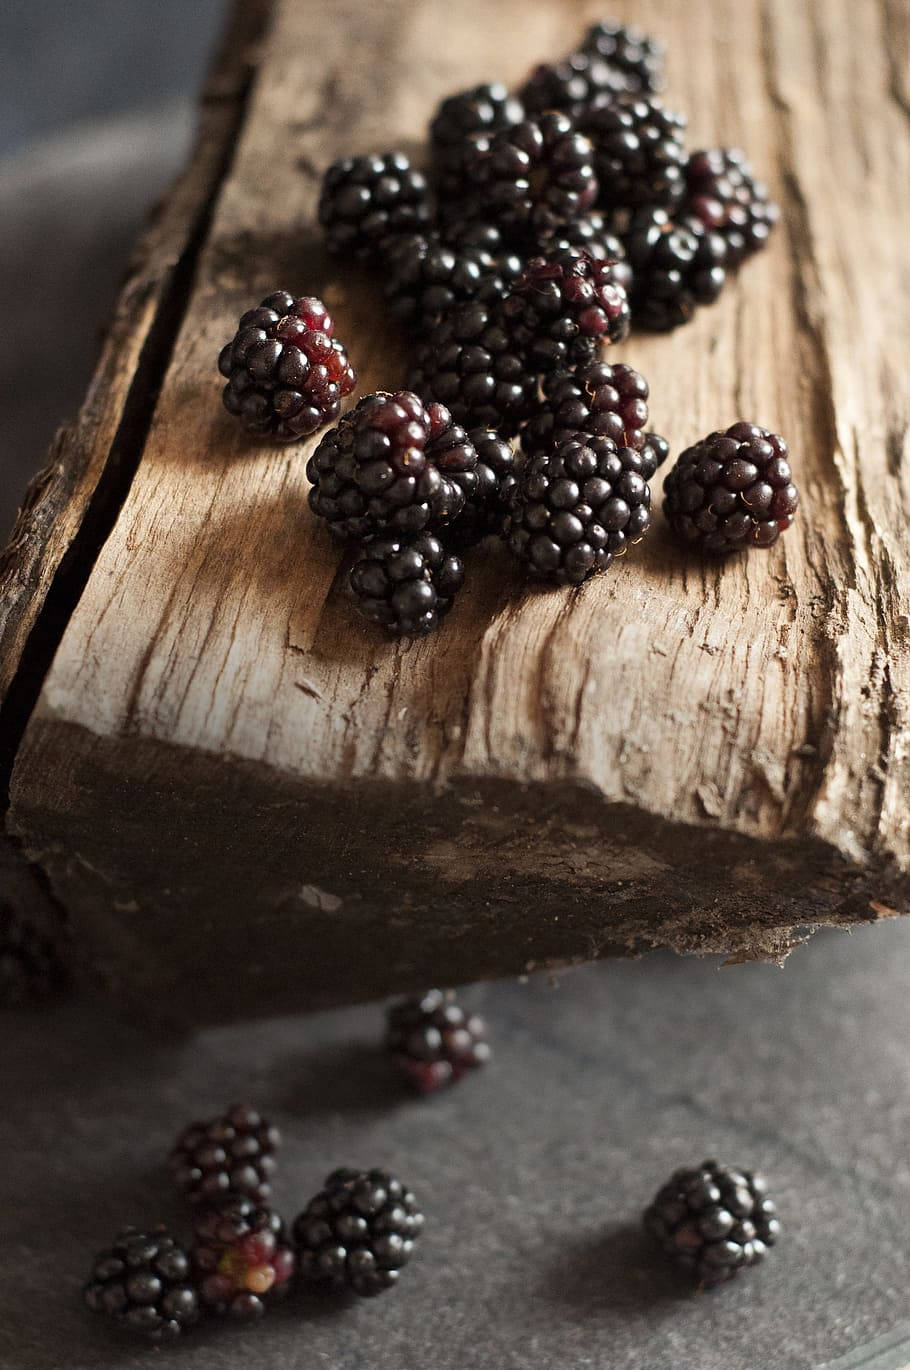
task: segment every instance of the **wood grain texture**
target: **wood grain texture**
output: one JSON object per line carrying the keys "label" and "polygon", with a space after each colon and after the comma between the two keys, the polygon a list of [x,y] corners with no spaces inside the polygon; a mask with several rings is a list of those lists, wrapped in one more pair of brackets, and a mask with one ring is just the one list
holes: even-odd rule
{"label": "wood grain texture", "polygon": [[[325,259],[312,223],[320,172],[334,156],[417,141],[437,100],[450,89],[497,76],[516,83],[534,59],[563,51],[598,8],[554,0],[336,6],[332,26],[316,23],[317,5],[278,2],[230,175],[223,185],[138,469],[56,655],[13,773],[12,822],[69,908],[110,955],[112,975],[134,984],[198,985],[203,929],[224,934],[225,960],[247,959],[255,927],[269,948],[247,1007],[315,1002],[656,944],[758,954],[786,949],[794,925],[861,918],[910,907],[910,647],[908,385],[910,186],[907,9],[896,0],[865,6],[861,27],[846,0],[703,0],[685,7],[649,0],[613,7],[669,42],[670,101],[689,113],[691,145],[742,143],[781,199],[784,220],[772,243],[692,325],[668,337],[634,338],[614,351],[650,378],[653,424],[677,449],[743,416],[787,435],[804,501],[799,521],[775,549],[720,566],[683,558],[659,527],[632,555],[581,590],[531,591],[499,547],[486,547],[471,560],[468,586],[441,634],[421,643],[387,644],[351,615],[338,582],[339,552],[305,509],[307,445],[282,450],[255,445],[221,414],[213,359],[242,309],[276,286],[325,294],[359,369],[362,392],[401,381],[401,352],[366,284]],[[238,1008],[222,967],[197,997],[216,1016]],[[200,943],[171,956],[168,941],[192,921]]]}

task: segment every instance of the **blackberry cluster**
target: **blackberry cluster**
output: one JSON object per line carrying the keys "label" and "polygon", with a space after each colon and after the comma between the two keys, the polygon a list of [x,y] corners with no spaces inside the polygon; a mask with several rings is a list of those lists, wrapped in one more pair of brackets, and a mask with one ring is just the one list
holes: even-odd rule
{"label": "blackberry cluster", "polygon": [[276,1167],[275,1155],[281,1143],[280,1131],[247,1105],[233,1105],[223,1116],[209,1121],[192,1123],[181,1133],[170,1155],[169,1164],[174,1182],[191,1204],[198,1205],[218,1204],[229,1196],[240,1196],[258,1203],[264,1202],[271,1193],[271,1178]]}
{"label": "blackberry cluster", "polygon": [[374,257],[385,239],[391,235],[422,230],[430,221],[429,191],[425,175],[413,168],[405,153],[394,151],[380,156],[360,156],[337,161],[330,166],[324,176],[318,207],[318,219],[324,230],[327,248],[333,253],[367,262]]}
{"label": "blackberry cluster", "polygon": [[238,1197],[204,1212],[197,1221],[192,1258],[199,1282],[199,1296],[204,1307],[213,1314],[248,1322],[262,1317],[269,1306],[287,1294],[296,1265],[295,1252],[286,1239],[283,1221],[272,1210]]}
{"label": "blackberry cluster", "polygon": [[539,374],[594,360],[601,344],[619,341],[628,333],[630,317],[627,295],[623,286],[617,282],[612,263],[593,258],[585,249],[569,247],[533,258],[503,303],[503,318],[511,336],[529,371]]}
{"label": "blackberry cluster", "polygon": [[435,630],[441,618],[449,611],[464,580],[464,567],[459,557],[447,552],[437,536],[425,533],[413,538],[377,537],[365,542],[350,572],[350,584],[359,612],[367,619],[385,628],[396,637],[423,637]]}
{"label": "blackberry cluster", "polygon": [[90,1310],[107,1318],[121,1329],[157,1342],[174,1339],[197,1322],[200,1316],[200,1300],[193,1280],[190,1256],[162,1226],[147,1232],[125,1228],[110,1247],[95,1257],[89,1279],[84,1288],[84,1300]]}
{"label": "blackberry cluster", "polygon": [[610,103],[620,95],[632,89],[627,73],[617,66],[604,60],[597,53],[580,51],[554,63],[541,64],[534,69],[519,93],[525,108],[529,114],[536,115],[552,110],[558,110],[574,119],[578,119],[600,105]]}
{"label": "blackberry cluster", "polygon": [[378,1168],[367,1172],[341,1168],[329,1175],[323,1188],[292,1225],[301,1275],[306,1282],[371,1298],[394,1286],[412,1253],[414,1243],[424,1224],[413,1193],[394,1177]]}
{"label": "blackberry cluster", "polygon": [[632,275],[631,308],[635,323],[648,330],[667,331],[683,324],[691,319],[698,305],[710,303],[717,299],[725,283],[726,242],[693,216],[673,220],[664,210],[647,208],[634,214],[624,241]]}
{"label": "blackberry cluster", "polygon": [[685,192],[686,153],[684,143],[685,118],[665,108],[660,99],[639,95],[622,97],[609,104],[592,110],[580,122],[580,126],[590,139],[594,148],[594,166],[599,185],[599,203],[609,210],[634,209],[643,206],[671,209],[680,204]]}
{"label": "blackberry cluster", "polygon": [[682,453],[664,482],[664,512],[674,532],[686,544],[712,554],[725,554],[753,546],[769,548],[792,523],[798,503],[798,493],[792,481],[787,445],[781,437],[755,425],[741,421],[723,432],[714,432]]}
{"label": "blackberry cluster", "polygon": [[436,184],[441,196],[458,195],[465,185],[465,154],[470,139],[477,134],[490,134],[518,125],[526,115],[520,100],[510,94],[502,83],[488,83],[479,85],[445,98],[438,107],[430,124],[430,143]]}
{"label": "blackberry cluster", "polygon": [[64,971],[57,946],[31,923],[19,916],[11,905],[0,902],[0,1008],[14,1008],[49,998],[61,988],[64,982]]}
{"label": "blackberry cluster", "polygon": [[457,305],[475,298],[485,302],[503,298],[507,292],[507,280],[498,272],[495,258],[482,248],[463,245],[457,248],[444,242],[437,234],[406,235],[390,240],[384,261],[387,272],[385,290],[392,318],[418,334],[427,332]]}
{"label": "blackberry cluster", "polygon": [[649,388],[645,378],[628,365],[620,363],[612,365],[597,361],[570,370],[559,370],[546,377],[543,384],[544,397],[522,432],[522,446],[526,452],[532,453],[550,450],[579,432],[611,438],[617,445],[641,451],[646,443]]}
{"label": "blackberry cluster", "polygon": [[657,92],[662,88],[665,51],[663,44],[633,27],[624,27],[609,19],[593,24],[584,37],[581,50],[597,56],[624,74],[630,91]]}
{"label": "blackberry cluster", "polygon": [[492,428],[474,428],[468,433],[478,455],[476,491],[466,503],[465,508],[453,529],[453,535],[458,548],[466,548],[502,530],[503,522],[516,481],[516,461],[512,444]]}
{"label": "blackberry cluster", "polygon": [[[534,245],[533,255],[544,255],[557,250],[571,248],[584,249],[594,260],[611,262],[616,282],[627,289],[631,279],[631,273],[625,265],[625,249],[621,238],[614,233],[603,214],[597,211],[592,211],[574,220],[554,233],[541,235]],[[513,279],[519,279],[520,270]]]}
{"label": "blackberry cluster", "polygon": [[687,211],[710,229],[719,233],[726,242],[728,264],[737,265],[747,256],[763,247],[780,215],[779,207],[770,199],[766,185],[755,179],[750,165],[740,149],[716,148],[694,152],[686,164]]}
{"label": "blackberry cluster", "polygon": [[427,1093],[457,1081],[468,1071],[487,1063],[491,1055],[484,1020],[476,1014],[467,1014],[457,1002],[452,992],[430,990],[421,996],[403,1000],[391,1006],[387,1013],[386,1047],[400,1070],[420,1092]]}
{"label": "blackberry cluster", "polygon": [[760,1262],[779,1237],[780,1227],[774,1203],[768,1198],[764,1178],[753,1172],[732,1170],[707,1159],[699,1168],[677,1171],[657,1194],[643,1216],[646,1229],[675,1262],[694,1275],[702,1286],[709,1287],[731,1280],[740,1270]]}

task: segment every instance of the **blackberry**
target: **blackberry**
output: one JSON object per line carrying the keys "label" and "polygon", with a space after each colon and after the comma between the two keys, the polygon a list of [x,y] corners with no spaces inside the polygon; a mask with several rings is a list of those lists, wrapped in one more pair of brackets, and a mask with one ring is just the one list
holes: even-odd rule
{"label": "blackberry", "polygon": [[683,452],[664,481],[664,513],[677,536],[687,544],[713,554],[722,554],[755,546],[769,548],[792,523],[799,495],[792,481],[787,444],[781,437],[757,426],[740,421],[723,432],[714,432]]}
{"label": "blackberry", "polygon": [[246,1321],[260,1318],[271,1303],[276,1302],[288,1292],[297,1263],[293,1247],[287,1242],[283,1221],[270,1208],[255,1205],[245,1198],[237,1198],[202,1214],[196,1225],[192,1257],[198,1275],[200,1300],[214,1314]]}
{"label": "blackberry", "polygon": [[476,454],[465,433],[442,403],[424,403],[411,391],[380,392],[364,397],[337,427],[324,436],[306,466],[310,483],[309,504],[314,513],[327,521],[335,536],[358,541],[375,534],[412,536],[443,525],[455,518],[476,486]]}
{"label": "blackberry", "polygon": [[645,92],[656,92],[663,88],[663,70],[665,51],[664,44],[633,27],[623,27],[610,19],[592,25],[583,40],[582,51],[596,56],[624,74],[630,89]]}
{"label": "blackberry", "polygon": [[536,395],[536,379],[528,370],[503,323],[502,305],[475,301],[458,307],[435,327],[414,354],[409,380],[411,387],[425,399],[439,401],[450,409],[455,420],[467,427],[492,427],[505,436],[517,432],[519,425],[529,414]]}
{"label": "blackberry", "polygon": [[360,156],[336,161],[325,171],[318,207],[318,219],[324,229],[327,248],[330,252],[363,261],[374,258],[382,240],[394,234],[421,230],[430,220],[429,192],[425,176],[413,167],[405,154],[394,151],[380,156]]}
{"label": "blackberry", "polygon": [[766,185],[755,179],[750,163],[739,149],[714,148],[693,153],[686,165],[687,211],[724,238],[727,246],[727,259],[730,265],[737,265],[747,256],[764,246],[780,215],[779,206],[770,199]]}
{"label": "blackberry", "polygon": [[532,72],[519,93],[528,114],[535,115],[547,111],[558,110],[573,118],[582,117],[601,104],[612,102],[618,95],[638,88],[619,67],[602,59],[595,53],[580,51],[554,63],[539,64]]}
{"label": "blackberry", "polygon": [[646,480],[650,481],[658,469],[667,459],[669,455],[669,443],[665,438],[653,432],[645,433],[645,440],[641,452],[643,463],[642,474]]}
{"label": "blackberry", "polygon": [[323,1187],[294,1222],[293,1229],[302,1279],[337,1290],[348,1290],[365,1297],[375,1296],[394,1285],[412,1253],[414,1243],[424,1224],[413,1193],[387,1172],[375,1168],[367,1172],[341,1168],[328,1176]]}
{"label": "blackberry", "polygon": [[405,999],[391,1006],[387,1012],[386,1048],[398,1067],[419,1091],[426,1093],[457,1081],[469,1070],[487,1063],[490,1055],[485,1022],[478,1015],[468,1014],[458,1005],[452,992],[430,990],[421,996]]}
{"label": "blackberry", "polygon": [[323,302],[314,296],[295,297],[285,292],[275,292],[241,317],[235,337],[221,350],[217,366],[228,382],[222,396],[225,408],[254,433],[270,434],[283,441],[295,441],[310,434],[339,416],[341,399],[352,391],[357,380],[343,343],[333,338],[334,323]]}
{"label": "blackberry", "polygon": [[[479,253],[491,263],[485,285],[478,293],[478,298],[490,303],[505,293],[518,278],[525,266],[522,255],[506,245],[498,228],[479,217],[463,217],[459,215],[454,217],[443,216],[440,228],[440,236],[446,244],[456,249]],[[482,215],[482,208],[469,208],[469,214]]]}
{"label": "blackberry", "polygon": [[275,1153],[281,1142],[279,1130],[268,1122],[255,1110],[237,1103],[222,1116],[206,1122],[193,1122],[180,1134],[169,1158],[169,1165],[174,1182],[191,1204],[206,1205],[215,1204],[233,1194],[261,1203],[270,1195],[270,1181],[276,1167]]}
{"label": "blackberry", "polygon": [[641,540],[650,525],[650,489],[642,474],[642,455],[630,448],[619,448],[610,438],[579,433],[550,451],[531,456],[522,472],[513,493],[504,529],[511,549],[538,577],[560,584],[577,585],[606,568],[633,543]]}
{"label": "blackberry", "polygon": [[686,154],[684,144],[685,118],[665,108],[660,100],[639,95],[620,98],[609,105],[592,110],[578,124],[594,146],[594,168],[600,186],[599,203],[610,210],[643,206],[674,208],[681,202],[685,191]]}
{"label": "blackberry", "polygon": [[676,1171],[644,1213],[644,1225],[666,1253],[708,1287],[730,1280],[743,1268],[759,1263],[780,1235],[780,1225],[763,1178],[754,1172],[731,1170],[707,1159],[698,1169]]}
{"label": "blackberry", "polygon": [[433,534],[425,533],[414,538],[378,537],[366,541],[350,573],[350,583],[360,613],[369,620],[381,625],[398,637],[424,637],[437,628],[440,620],[449,610],[464,580],[464,566],[458,557],[447,553],[442,543]]}
{"label": "blackberry", "polygon": [[612,230],[604,216],[595,210],[567,224],[554,233],[541,235],[534,245],[533,255],[545,255],[552,251],[568,248],[582,248],[597,260],[612,262],[618,282],[627,287],[631,279],[631,272],[623,273],[622,266],[625,260],[625,249],[621,239]]}
{"label": "blackberry", "polygon": [[510,94],[502,83],[490,83],[476,86],[449,96],[440,103],[430,124],[430,144],[436,183],[441,195],[446,196],[459,193],[464,184],[465,149],[469,139],[476,134],[488,134],[517,125],[524,117],[524,110],[519,100]]}
{"label": "blackberry", "polygon": [[426,332],[458,304],[474,298],[492,300],[504,297],[508,286],[496,272],[493,256],[480,249],[458,248],[444,244],[437,235],[402,235],[390,241],[384,260],[386,272],[385,294],[390,303],[392,317],[416,332]]}
{"label": "blackberry", "polygon": [[594,360],[602,344],[621,340],[628,332],[630,315],[626,289],[619,284],[611,262],[596,260],[583,248],[560,248],[543,256],[532,258],[503,304],[503,318],[517,349],[531,373],[544,373]]}
{"label": "blackberry", "polygon": [[65,979],[64,970],[58,948],[52,940],[41,933],[36,926],[19,916],[11,905],[0,902],[0,1008],[20,1007],[28,1003],[49,998],[61,988]]}
{"label": "blackberry", "polygon": [[536,413],[522,431],[522,447],[528,452],[548,451],[579,432],[611,438],[617,445],[642,450],[647,442],[644,430],[648,420],[648,384],[644,377],[627,365],[619,363],[612,365],[595,360],[571,371],[560,370],[546,377],[543,385],[544,395]]}
{"label": "blackberry", "polygon": [[628,263],[632,272],[631,306],[634,325],[654,331],[667,331],[689,321],[699,304],[707,304],[717,299],[725,282],[726,244],[720,235],[707,229],[700,221],[690,216],[673,220],[663,209],[645,209],[634,214],[624,239]]}
{"label": "blackberry", "polygon": [[503,522],[516,481],[516,468],[515,455],[511,444],[496,431],[489,428],[474,428],[468,433],[478,455],[477,489],[452,529],[452,536],[456,545],[462,548],[470,546],[495,533],[501,532]]}
{"label": "blackberry", "polygon": [[191,1262],[188,1254],[162,1226],[146,1233],[129,1226],[120,1233],[111,1247],[96,1256],[89,1279],[84,1288],[84,1299],[89,1309],[112,1320],[118,1327],[156,1342],[174,1339],[194,1325],[200,1317],[200,1304],[191,1274]]}

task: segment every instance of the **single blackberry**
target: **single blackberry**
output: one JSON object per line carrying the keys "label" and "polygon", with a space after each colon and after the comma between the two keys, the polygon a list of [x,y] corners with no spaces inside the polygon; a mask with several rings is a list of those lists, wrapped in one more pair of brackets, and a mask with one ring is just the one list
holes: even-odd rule
{"label": "single blackberry", "polygon": [[271,1303],[276,1302],[288,1292],[296,1266],[295,1252],[286,1239],[284,1224],[278,1215],[267,1207],[257,1206],[246,1199],[238,1197],[202,1214],[197,1222],[192,1257],[199,1281],[199,1295],[204,1306],[214,1314],[248,1321],[260,1318]]}
{"label": "single blackberry", "polygon": [[341,399],[352,391],[357,380],[343,344],[332,336],[335,324],[322,301],[315,297],[295,297],[285,292],[275,292],[241,317],[235,337],[221,350],[217,366],[228,382],[222,396],[225,408],[254,433],[270,434],[283,441],[294,441],[309,435],[339,416]]}
{"label": "single blackberry", "polygon": [[515,433],[530,411],[536,395],[536,378],[528,370],[502,320],[502,305],[474,301],[456,308],[434,328],[414,354],[409,379],[410,386],[426,400],[437,400],[450,409],[455,420],[467,427],[492,427],[505,436]]}
{"label": "single blackberry", "polygon": [[676,1171],[644,1213],[644,1225],[666,1253],[708,1287],[730,1280],[743,1268],[759,1263],[780,1235],[780,1224],[763,1178],[754,1172],[731,1170],[707,1159],[698,1169]]}
{"label": "single blackberry", "polygon": [[360,614],[397,636],[408,637],[424,637],[439,627],[439,621],[449,610],[464,580],[464,565],[457,556],[449,554],[436,536],[425,533],[414,538],[380,537],[369,539],[364,545],[350,572],[350,583]]}
{"label": "single blackberry", "polygon": [[577,585],[606,568],[632,544],[642,539],[650,524],[650,488],[642,473],[642,455],[630,448],[620,448],[609,438],[578,433],[549,452],[530,457],[517,482],[504,528],[510,548],[540,578],[560,584]]}
{"label": "single blackberry", "polygon": [[623,27],[610,19],[592,25],[582,42],[582,51],[596,56],[623,73],[630,89],[645,92],[656,92],[662,89],[665,48],[662,43],[633,27]]}
{"label": "single blackberry", "polygon": [[685,118],[665,108],[658,98],[639,95],[622,97],[608,105],[592,110],[578,122],[594,146],[594,165],[600,188],[599,203],[609,209],[636,208],[643,205],[673,209],[680,203],[685,192],[686,153],[684,143]]}
{"label": "single blackberry", "polygon": [[427,1093],[457,1081],[469,1070],[487,1063],[491,1056],[485,1022],[478,1015],[466,1013],[457,1003],[453,992],[430,990],[421,996],[402,1000],[387,1009],[386,1049],[392,1056],[397,1066],[418,1090]]}
{"label": "single blackberry", "polygon": [[618,282],[627,288],[632,272],[623,273],[622,266],[625,260],[625,249],[620,237],[615,234],[605,217],[597,211],[592,211],[562,227],[554,233],[541,235],[536,242],[530,255],[545,255],[553,251],[568,248],[582,248],[598,261],[612,262]]}
{"label": "single blackberry", "polygon": [[206,1205],[216,1204],[232,1194],[261,1203],[270,1195],[270,1181],[276,1167],[275,1153],[281,1142],[280,1132],[255,1110],[245,1105],[238,1104],[216,1119],[191,1124],[180,1134],[169,1158],[169,1165],[174,1182],[191,1204]]}
{"label": "single blackberry", "polygon": [[0,1008],[18,1007],[49,998],[64,985],[65,976],[58,946],[31,923],[18,915],[11,904],[0,903]]}
{"label": "single blackberry", "polygon": [[710,229],[719,233],[726,242],[728,264],[737,266],[745,257],[763,247],[780,215],[779,206],[771,200],[766,185],[755,178],[750,164],[739,149],[714,148],[693,153],[686,164],[687,197],[686,210]]}
{"label": "single blackberry", "polygon": [[192,1279],[190,1256],[162,1226],[146,1233],[129,1226],[120,1233],[111,1247],[96,1256],[89,1279],[84,1288],[84,1299],[89,1309],[108,1318],[121,1328],[156,1342],[174,1339],[196,1323],[200,1316],[199,1299]]}
{"label": "single blackberry", "polygon": [[325,231],[326,244],[330,252],[365,261],[375,256],[382,240],[394,234],[422,230],[430,221],[429,193],[426,179],[402,152],[395,151],[379,156],[359,156],[334,162],[325,172],[318,207],[318,218]]}
{"label": "single blackberry", "polygon": [[717,300],[725,282],[726,244],[720,235],[707,229],[700,221],[690,216],[672,220],[663,209],[644,209],[634,214],[624,237],[628,263],[632,273],[631,303],[633,324],[654,331],[668,331],[690,320],[698,305]]}
{"label": "single blackberry", "polygon": [[365,1297],[375,1296],[394,1285],[412,1253],[414,1243],[424,1224],[413,1193],[387,1172],[375,1168],[367,1172],[341,1168],[328,1176],[323,1187],[294,1222],[293,1229],[302,1280],[337,1290],[348,1290]]}
{"label": "single blackberry", "polygon": [[654,432],[645,433],[645,440],[641,452],[643,463],[642,474],[645,479],[650,481],[660,466],[664,464],[669,455],[670,447],[667,439]]}
{"label": "single blackberry", "polygon": [[503,83],[490,83],[476,86],[447,97],[439,105],[430,124],[430,141],[435,181],[442,197],[458,194],[464,185],[465,150],[469,139],[476,134],[488,134],[517,125],[525,116],[520,100],[510,95]]}
{"label": "single blackberry", "polygon": [[792,480],[787,444],[782,438],[763,428],[740,421],[724,432],[716,431],[683,452],[664,481],[664,513],[677,536],[687,544],[715,555],[756,547],[770,547],[792,523],[799,497]]}
{"label": "single blackberry", "polygon": [[578,51],[557,62],[537,65],[519,92],[527,113],[534,116],[546,111],[558,110],[573,118],[581,118],[599,105],[612,102],[620,95],[638,88],[619,67],[602,59],[595,53]]}
{"label": "single blackberry", "polygon": [[426,332],[458,304],[476,298],[483,300],[502,299],[507,292],[507,283],[497,272],[493,257],[483,250],[467,248],[457,249],[442,242],[438,235],[401,235],[391,240],[384,257],[385,277],[385,292],[393,318],[416,332]]}
{"label": "single blackberry", "polygon": [[543,386],[544,394],[537,411],[522,430],[522,447],[529,453],[549,451],[578,432],[609,437],[619,446],[630,447],[642,452],[646,442],[645,427],[648,421],[648,384],[644,377],[627,365],[593,361],[569,371],[559,370],[546,377]]}
{"label": "single blackberry", "polygon": [[457,548],[466,548],[493,534],[500,533],[515,483],[517,470],[514,451],[510,443],[492,428],[474,428],[468,434],[478,454],[477,489],[452,528],[452,537]]}
{"label": "single blackberry", "polygon": [[[442,215],[439,232],[443,241],[456,250],[479,253],[491,262],[491,274],[477,297],[487,302],[492,302],[508,291],[524,270],[524,260],[522,255],[506,245],[499,228],[477,217],[449,217]],[[482,214],[482,209],[469,209],[469,214]]]}
{"label": "single blackberry", "polygon": [[503,304],[503,319],[516,348],[531,373],[540,374],[594,360],[602,344],[623,339],[628,334],[630,315],[626,290],[618,281],[611,262],[596,260],[583,248],[560,248],[543,256],[532,258]]}
{"label": "single blackberry", "polygon": [[331,531],[340,538],[360,540],[375,534],[412,536],[444,525],[456,517],[476,485],[476,454],[465,433],[442,403],[423,403],[412,391],[380,392],[364,397],[337,427],[324,436],[306,466],[310,483],[309,504],[314,513],[328,522]]}

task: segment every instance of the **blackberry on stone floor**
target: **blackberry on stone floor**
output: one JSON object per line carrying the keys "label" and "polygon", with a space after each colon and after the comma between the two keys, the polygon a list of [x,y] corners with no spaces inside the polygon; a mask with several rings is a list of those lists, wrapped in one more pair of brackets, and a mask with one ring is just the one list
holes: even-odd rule
{"label": "blackberry on stone floor", "polygon": [[281,1142],[280,1131],[247,1105],[236,1104],[222,1116],[205,1122],[194,1122],[180,1134],[169,1158],[169,1165],[175,1184],[193,1205],[217,1204],[230,1195],[239,1195],[261,1203],[270,1195],[270,1181],[276,1167],[275,1154]]}
{"label": "blackberry on stone floor", "polygon": [[617,96],[637,88],[620,68],[602,59],[595,53],[580,51],[554,63],[539,64],[532,72],[518,93],[529,115],[535,115],[552,110],[558,110],[574,119],[582,117],[601,104],[612,102]]}
{"label": "blackberry on stone floor", "polygon": [[437,537],[428,532],[413,538],[375,537],[365,542],[350,572],[350,583],[358,610],[363,616],[397,636],[408,637],[423,637],[434,631],[450,608],[464,581],[464,566],[459,557],[449,553]]}
{"label": "blackberry on stone floor", "polygon": [[650,522],[650,489],[642,474],[642,455],[630,448],[620,448],[609,438],[580,433],[549,451],[530,456],[518,479],[504,526],[510,548],[537,577],[559,584],[577,585],[606,568],[647,532]]}
{"label": "blackberry on stone floor", "polygon": [[228,412],[242,420],[248,430],[290,442],[305,437],[339,416],[341,399],[352,391],[357,380],[343,344],[333,337],[334,321],[322,301],[313,296],[295,297],[285,292],[275,292],[241,317],[236,335],[221,351],[217,365],[228,382],[223,391],[223,403]]}
{"label": "blackberry on stone floor", "polygon": [[618,445],[643,450],[646,440],[645,429],[649,415],[648,402],[649,388],[645,377],[626,364],[594,361],[570,370],[559,370],[546,377],[543,384],[544,395],[535,413],[522,430],[522,447],[528,453],[547,451],[579,432],[609,437]]}
{"label": "blackberry on stone floor", "polygon": [[663,44],[634,27],[625,27],[608,19],[594,24],[587,32],[581,45],[581,51],[595,55],[620,71],[625,75],[630,89],[645,92],[656,92],[663,88],[665,48]]}
{"label": "blackberry on stone floor", "polygon": [[768,1198],[765,1181],[757,1173],[730,1169],[708,1159],[699,1168],[678,1170],[657,1194],[643,1216],[645,1227],[669,1257],[694,1275],[703,1286],[712,1286],[731,1280],[741,1269],[759,1263],[781,1233],[774,1203]]}
{"label": "blackberry on stone floor", "polygon": [[199,1284],[199,1297],[205,1308],[214,1314],[248,1322],[260,1318],[270,1305],[286,1295],[296,1268],[296,1257],[292,1245],[287,1241],[283,1222],[273,1210],[237,1197],[203,1213],[197,1221],[192,1257]]}
{"label": "blackberry on stone floor", "polygon": [[412,1253],[413,1246],[424,1224],[414,1194],[393,1176],[382,1170],[338,1169],[328,1176],[324,1186],[293,1223],[293,1235],[297,1248],[300,1272],[303,1281],[338,1291],[349,1290],[361,1296],[372,1297],[394,1286]]}
{"label": "blackberry on stone floor", "polygon": [[631,302],[633,325],[653,331],[668,331],[690,320],[698,306],[717,300],[725,282],[726,245],[722,237],[691,216],[672,218],[663,209],[643,209],[633,215],[624,238],[628,264],[632,271]]}
{"label": "blackberry on stone floor", "polygon": [[650,481],[658,469],[668,459],[670,448],[668,440],[653,431],[645,434],[645,440],[641,452],[643,463],[642,474],[645,479]]}
{"label": "blackberry on stone floor", "polygon": [[667,109],[657,97],[624,96],[606,106],[593,109],[579,121],[579,127],[590,139],[594,148],[594,166],[599,185],[599,204],[610,210],[648,206],[672,209],[680,203],[685,192],[686,153],[684,143],[685,117]]}
{"label": "blackberry on stone floor", "polygon": [[683,452],[664,481],[664,513],[677,536],[688,545],[713,554],[722,554],[754,547],[770,547],[792,523],[799,499],[792,478],[786,442],[779,436],[753,424],[740,421],[723,432],[714,432]]}
{"label": "blackberry on stone floor", "polygon": [[472,299],[491,300],[503,298],[507,290],[506,281],[498,274],[493,256],[480,248],[456,248],[446,244],[435,234],[400,236],[392,240],[384,254],[385,280],[384,290],[393,317],[414,332],[426,332],[458,304]]}
{"label": "blackberry on stone floor", "polygon": [[423,173],[413,168],[405,153],[394,151],[380,156],[358,156],[335,161],[325,172],[318,207],[318,219],[324,230],[327,249],[332,253],[358,260],[369,260],[375,256],[383,239],[395,234],[422,230],[431,221],[428,185]]}
{"label": "blackberry on stone floor", "polygon": [[469,436],[478,454],[477,487],[452,529],[453,543],[459,548],[469,547],[491,535],[501,533],[503,522],[516,481],[517,466],[512,444],[492,428],[475,428],[470,430]]}
{"label": "blackberry on stone floor", "polygon": [[10,904],[0,902],[0,1008],[18,1007],[49,998],[64,985],[65,975],[58,946],[29,921],[18,914]]}
{"label": "blackberry on stone floor", "polygon": [[387,1011],[386,1047],[399,1069],[418,1090],[427,1093],[459,1080],[467,1071],[487,1063],[490,1057],[486,1025],[479,1015],[466,1013],[456,1001],[454,993],[433,989],[420,996],[407,998],[392,1005]]}
{"label": "blackberry on stone floor", "polygon": [[687,198],[685,210],[724,238],[727,246],[727,261],[732,266],[738,265],[745,257],[763,247],[780,216],[779,206],[770,199],[766,185],[755,178],[750,164],[740,149],[714,148],[693,153],[686,164]]}
{"label": "blackberry on stone floor", "polygon": [[380,392],[364,397],[319,444],[307,464],[307,476],[311,483],[309,503],[314,514],[326,520],[332,533],[344,539],[360,540],[373,535],[412,536],[444,526],[456,517],[475,488],[477,456],[464,431],[443,403],[423,402],[412,390],[392,393]]}
{"label": "blackberry on stone floor", "polygon": [[119,1328],[155,1341],[172,1340],[194,1325],[200,1318],[200,1303],[193,1280],[189,1255],[162,1226],[146,1232],[131,1227],[123,1230],[110,1247],[95,1257],[89,1279],[84,1288],[84,1299],[89,1309],[109,1319]]}
{"label": "blackberry on stone floor", "polygon": [[440,103],[430,124],[430,142],[435,180],[440,193],[444,197],[460,191],[464,185],[465,150],[469,139],[476,134],[488,134],[517,125],[526,116],[521,103],[502,83],[485,83],[451,95]]}
{"label": "blackberry on stone floor", "polygon": [[618,280],[612,263],[593,258],[584,248],[560,248],[543,256],[532,258],[503,304],[503,319],[516,349],[531,372],[541,374],[594,360],[603,345],[621,340],[628,332],[630,316],[627,292]]}

